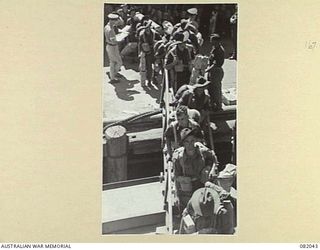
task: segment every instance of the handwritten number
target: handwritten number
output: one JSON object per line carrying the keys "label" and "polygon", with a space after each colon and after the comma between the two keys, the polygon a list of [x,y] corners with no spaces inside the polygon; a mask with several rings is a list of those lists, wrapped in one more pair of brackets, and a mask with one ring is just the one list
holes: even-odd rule
{"label": "handwritten number", "polygon": [[311,50],[313,50],[317,48],[318,44],[318,42],[316,41],[309,41],[311,40],[305,42],[305,48]]}

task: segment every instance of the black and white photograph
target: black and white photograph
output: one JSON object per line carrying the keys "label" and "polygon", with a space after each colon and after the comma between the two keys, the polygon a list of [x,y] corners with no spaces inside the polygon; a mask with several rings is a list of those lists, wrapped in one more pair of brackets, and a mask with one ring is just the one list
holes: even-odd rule
{"label": "black and white photograph", "polygon": [[239,223],[237,213],[237,111],[238,13],[238,4],[148,4],[104,3],[103,8],[103,27],[101,27],[101,39],[103,43],[102,82],[103,99],[102,168],[102,235],[135,234],[160,235],[201,234],[236,235]]}

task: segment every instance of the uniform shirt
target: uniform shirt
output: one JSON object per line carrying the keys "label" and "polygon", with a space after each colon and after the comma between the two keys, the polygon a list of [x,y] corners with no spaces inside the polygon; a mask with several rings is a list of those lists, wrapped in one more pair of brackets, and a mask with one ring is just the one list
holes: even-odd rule
{"label": "uniform shirt", "polygon": [[[195,57],[194,53],[193,48],[191,45],[187,45],[187,46],[185,49],[181,50],[176,46],[178,45],[173,45],[175,46],[171,48],[167,55],[167,65],[172,63],[174,59],[174,55],[177,56],[178,60],[181,60],[183,65],[189,65],[189,64]],[[187,70],[189,70],[188,68]]]}
{"label": "uniform shirt", "polygon": [[[143,51],[147,53],[153,53],[153,47],[155,42],[161,39],[160,35],[156,32],[152,30],[151,30],[149,34],[145,33],[145,31],[142,31],[140,36],[139,37],[139,43],[140,51]],[[143,42],[144,43],[150,44],[149,45],[150,50],[148,51],[144,51],[142,47]]]}
{"label": "uniform shirt", "polygon": [[175,150],[173,154],[173,158],[172,158],[174,166],[175,176],[185,176],[198,179],[200,180],[202,170],[207,166],[212,167],[213,163],[217,163],[217,159],[214,151],[209,149],[199,142],[194,143],[196,148],[195,153],[192,157],[187,155],[184,147],[181,147]]}
{"label": "uniform shirt", "polygon": [[116,34],[114,28],[111,27],[109,23],[105,26],[104,30],[106,41],[107,44],[112,45],[116,45],[117,43],[116,38]]}
{"label": "uniform shirt", "polygon": [[205,90],[203,94],[201,96],[197,96],[192,90],[186,90],[179,101],[178,106],[180,105],[184,105],[188,107],[190,109],[195,109],[199,111],[200,112],[203,110],[209,110],[210,100],[210,96],[207,92],[207,90]]}
{"label": "uniform shirt", "polygon": [[223,47],[220,45],[216,47],[211,51],[211,53],[209,59],[210,65],[214,65],[216,67],[222,67],[222,66],[224,63],[225,52]]}
{"label": "uniform shirt", "polygon": [[137,42],[138,38],[137,40],[136,33],[136,27],[138,23],[138,21],[136,21],[132,18],[128,18],[130,19],[127,19],[126,25],[130,25],[131,26],[128,38],[129,43],[130,42]]}
{"label": "uniform shirt", "polygon": [[189,119],[187,127],[181,127],[177,121],[172,122],[167,129],[165,133],[165,136],[167,140],[175,141],[174,134],[174,129],[176,130],[177,140],[178,143],[182,142],[181,141],[181,137],[180,132],[181,134],[182,129],[186,128],[195,129],[199,129],[199,131],[201,130],[199,124],[191,119]]}

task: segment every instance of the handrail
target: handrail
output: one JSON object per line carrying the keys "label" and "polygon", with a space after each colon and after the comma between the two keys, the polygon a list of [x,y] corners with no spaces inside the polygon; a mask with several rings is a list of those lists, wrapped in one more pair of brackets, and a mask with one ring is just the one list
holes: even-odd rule
{"label": "handrail", "polygon": [[[173,198],[172,196],[174,191],[173,172],[173,165],[171,161],[167,161],[167,160],[164,154],[163,156],[164,162],[165,187],[164,198],[166,213],[166,225],[167,233],[169,234],[173,234]],[[164,133],[166,129],[167,128],[168,128],[170,120],[170,112],[172,108],[171,108],[169,104],[171,99],[170,94],[168,75],[168,70],[164,68],[164,82],[163,80],[164,87],[163,85],[164,91],[164,113],[163,111],[164,119]]]}

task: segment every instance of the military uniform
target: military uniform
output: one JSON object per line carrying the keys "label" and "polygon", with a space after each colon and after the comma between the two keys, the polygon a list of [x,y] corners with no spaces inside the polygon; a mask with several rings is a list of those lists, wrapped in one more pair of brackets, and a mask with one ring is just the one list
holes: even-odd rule
{"label": "military uniform", "polygon": [[[181,208],[184,208],[192,195],[194,191],[203,186],[203,185],[207,180],[209,172],[212,170],[213,163],[218,163],[217,158],[213,150],[209,149],[199,142],[195,142],[196,152],[192,157],[187,155],[184,147],[177,148],[173,154],[174,174],[176,179],[177,189],[177,193],[180,203]],[[189,186],[191,187],[185,187],[188,185],[185,181],[190,181]]]}
{"label": "military uniform", "polygon": [[[180,136],[181,130],[185,127],[180,126],[178,122],[176,121],[175,121],[170,124],[165,133],[166,140],[168,140],[175,141],[175,137],[176,137],[177,143],[180,144],[181,142],[181,134]],[[191,119],[189,119],[187,128],[194,129],[199,129],[200,131],[200,127],[198,123]]]}
{"label": "military uniform", "polygon": [[[180,50],[176,44],[172,46],[172,47],[168,52],[166,58],[166,65],[170,75],[170,82],[176,92],[182,85],[189,84],[191,73],[191,64],[195,56],[194,53],[194,49],[192,45],[188,45],[187,43],[186,47],[182,50]],[[173,65],[169,68],[168,66],[173,63],[175,56],[177,59],[177,64]]]}
{"label": "military uniform", "polygon": [[[111,80],[116,80],[116,75],[120,70],[122,65],[122,61],[119,50],[118,44],[116,38],[116,34],[114,29],[115,28],[110,25],[110,21],[105,27],[104,30],[106,41],[106,51],[107,51],[110,63],[110,76]],[[113,15],[115,14],[111,14],[109,15]]]}
{"label": "military uniform", "polygon": [[197,21],[195,21],[196,19],[197,14],[198,16],[198,12],[197,8],[191,8],[187,10],[187,13],[191,16],[188,18],[188,22],[190,22],[198,31],[199,25]]}
{"label": "military uniform", "polygon": [[126,45],[121,51],[121,56],[124,57],[132,55],[134,55],[135,56],[131,59],[134,61],[138,54],[138,39],[136,35],[136,27],[138,23],[139,22],[133,19],[135,18],[128,18],[126,22],[126,25],[131,27],[129,29],[129,34],[126,39],[127,44]]}
{"label": "military uniform", "polygon": [[183,105],[188,106],[189,109],[195,109],[199,111],[200,112],[204,110],[209,110],[210,104],[210,97],[206,90],[204,92],[202,95],[198,96],[194,93],[194,90],[190,89],[184,92],[178,103],[178,107],[179,105]]}
{"label": "military uniform", "polygon": [[[184,211],[183,218],[184,218],[188,215],[190,215],[194,223],[194,230],[200,234],[204,233],[207,234],[215,233],[215,228],[216,224],[217,214],[223,207],[218,192],[212,189],[208,188],[200,188],[194,192],[187,205]],[[181,225],[180,234],[193,233],[187,231],[183,225]],[[210,200],[208,200],[207,196],[211,196]],[[182,224],[184,221],[182,219]]]}
{"label": "military uniform", "polygon": [[155,58],[154,57],[154,44],[156,40],[160,40],[161,38],[159,34],[152,30],[150,30],[150,33],[146,33],[144,29],[140,34],[139,39],[140,63],[140,65],[141,85],[144,86],[145,84],[145,80],[148,80],[148,84],[151,84],[153,74],[153,70],[152,66],[154,63]]}
{"label": "military uniform", "polygon": [[222,109],[222,88],[221,83],[224,76],[224,72],[222,66],[224,63],[225,52],[224,49],[220,43],[217,47],[213,48],[213,49],[209,58],[210,65],[212,66],[209,72],[209,79],[211,83],[208,88],[210,95],[212,98],[213,106],[214,104],[217,109]]}

